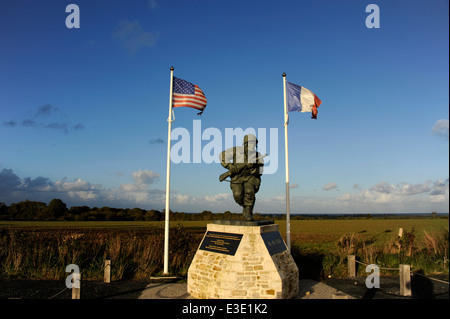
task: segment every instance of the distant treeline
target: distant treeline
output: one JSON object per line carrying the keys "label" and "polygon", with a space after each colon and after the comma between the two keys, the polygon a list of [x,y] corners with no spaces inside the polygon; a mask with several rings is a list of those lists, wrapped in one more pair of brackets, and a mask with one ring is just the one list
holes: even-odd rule
{"label": "distant treeline", "polygon": [[[147,210],[139,208],[126,209],[118,208],[104,207],[72,206],[69,210],[63,201],[59,199],[53,199],[48,205],[43,202],[31,201],[27,200],[7,206],[0,201],[0,220],[4,220],[49,221],[53,220],[58,221],[164,221],[166,212],[153,209]],[[334,219],[375,219],[398,218],[449,218],[448,214],[439,214],[433,212],[426,214],[291,214],[291,220]],[[205,210],[200,213],[170,212],[170,218],[172,221],[229,220],[239,220],[243,219],[242,214],[228,211],[221,213],[213,213],[209,210]],[[286,214],[262,214],[255,212],[253,216],[255,220],[286,220]]]}
{"label": "distant treeline", "polygon": [[[73,206],[69,209],[63,201],[59,199],[53,199],[48,205],[43,202],[31,201],[27,200],[8,206],[0,202],[0,220],[24,220],[29,221],[33,220],[40,221],[49,221],[53,220],[58,221],[164,221],[166,212],[153,209],[149,210],[145,210],[140,208],[127,208],[95,207],[91,208],[87,206]],[[237,220],[242,219],[242,214],[226,211],[223,213],[213,213],[209,210],[205,210],[200,213],[170,212],[170,219],[174,221],[191,220],[193,221],[223,219],[230,220]],[[276,214],[270,215],[262,215],[255,212],[254,219],[280,219],[284,217]]]}

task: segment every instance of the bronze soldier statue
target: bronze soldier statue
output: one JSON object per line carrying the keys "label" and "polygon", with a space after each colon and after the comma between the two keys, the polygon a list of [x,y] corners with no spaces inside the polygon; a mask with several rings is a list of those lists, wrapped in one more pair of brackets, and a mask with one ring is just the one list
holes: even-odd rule
{"label": "bronze soldier statue", "polygon": [[263,156],[256,150],[258,141],[254,134],[249,134],[244,137],[243,146],[232,147],[222,152],[220,156],[222,166],[228,170],[227,172],[222,174],[219,178],[221,182],[228,177],[231,177],[230,186],[235,202],[243,207],[243,215],[246,221],[253,221],[253,209],[255,202],[255,195],[258,191],[260,187],[262,171],[264,163],[263,158],[267,155]]}

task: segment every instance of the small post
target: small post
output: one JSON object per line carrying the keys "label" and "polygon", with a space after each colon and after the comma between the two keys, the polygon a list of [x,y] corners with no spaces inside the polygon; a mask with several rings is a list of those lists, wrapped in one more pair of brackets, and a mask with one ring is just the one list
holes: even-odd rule
{"label": "small post", "polygon": [[352,278],[356,277],[356,268],[355,259],[355,255],[349,255],[348,258],[348,273],[349,277],[353,277]]}
{"label": "small post", "polygon": [[81,274],[79,273],[73,273],[73,277],[72,294],[72,299],[80,299],[81,289]]}
{"label": "small post", "polygon": [[105,265],[104,274],[104,282],[106,283],[110,283],[111,275],[111,260],[105,260],[105,262],[104,267]]}
{"label": "small post", "polygon": [[411,286],[411,280],[410,265],[401,264],[399,265],[400,269],[400,295],[403,296],[410,296],[412,295]]}
{"label": "small post", "polygon": [[403,237],[403,228],[399,228],[398,237],[401,238]]}

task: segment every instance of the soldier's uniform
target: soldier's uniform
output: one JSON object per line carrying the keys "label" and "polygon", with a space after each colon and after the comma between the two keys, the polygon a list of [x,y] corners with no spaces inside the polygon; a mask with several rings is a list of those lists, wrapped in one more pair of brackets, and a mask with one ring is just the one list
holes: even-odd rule
{"label": "soldier's uniform", "polygon": [[260,187],[262,171],[262,166],[264,162],[261,154],[256,151],[257,140],[255,136],[251,134],[244,136],[244,146],[232,147],[222,152],[220,156],[222,166],[227,169],[232,173],[230,185],[235,202],[243,207],[243,215],[246,220],[253,220],[252,214],[255,201],[255,195],[258,191]]}

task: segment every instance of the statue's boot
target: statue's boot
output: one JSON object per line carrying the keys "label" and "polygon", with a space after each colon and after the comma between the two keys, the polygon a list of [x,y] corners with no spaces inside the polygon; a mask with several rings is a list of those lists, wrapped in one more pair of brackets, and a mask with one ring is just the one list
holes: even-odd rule
{"label": "statue's boot", "polygon": [[243,215],[245,220],[248,221],[252,221],[254,220],[252,216],[253,207],[251,206],[243,206]]}

